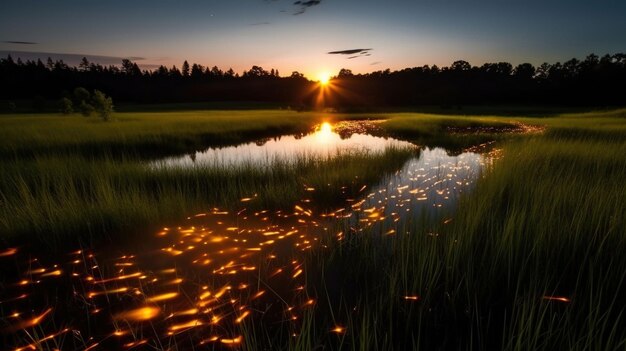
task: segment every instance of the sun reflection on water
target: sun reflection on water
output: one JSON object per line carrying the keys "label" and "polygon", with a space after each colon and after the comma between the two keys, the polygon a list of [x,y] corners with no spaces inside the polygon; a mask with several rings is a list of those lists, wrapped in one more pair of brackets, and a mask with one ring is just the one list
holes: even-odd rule
{"label": "sun reflection on water", "polygon": [[323,122],[319,127],[314,134],[316,140],[321,143],[327,143],[331,142],[334,136],[338,136],[338,134],[334,134],[333,131],[331,124],[327,122]]}

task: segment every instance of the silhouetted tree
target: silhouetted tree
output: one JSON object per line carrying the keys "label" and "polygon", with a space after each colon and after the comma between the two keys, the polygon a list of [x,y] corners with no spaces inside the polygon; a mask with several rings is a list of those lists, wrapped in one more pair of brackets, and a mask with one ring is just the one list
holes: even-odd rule
{"label": "silhouetted tree", "polygon": [[96,89],[93,94],[93,105],[95,110],[100,116],[102,120],[106,121],[110,121],[112,116],[113,110],[114,109],[112,99],[100,91]]}
{"label": "silhouetted tree", "polygon": [[[202,65],[196,64],[194,63],[192,66],[190,76],[195,79],[197,79],[202,78],[204,69]],[[184,66],[183,69],[184,71]],[[184,72],[183,75],[184,77]]]}
{"label": "silhouetted tree", "polygon": [[189,63],[185,60],[183,63],[181,71],[182,76],[185,77],[189,77],[190,73],[190,67]]}
{"label": "silhouetted tree", "polygon": [[86,57],[83,57],[80,63],[79,64],[79,70],[80,70],[84,72],[89,70],[90,66],[90,64]]}
{"label": "silhouetted tree", "polygon": [[127,75],[130,76],[141,76],[141,71],[137,64],[128,59],[123,59],[122,62],[122,72]]}
{"label": "silhouetted tree", "polygon": [[514,69],[513,74],[517,77],[523,79],[532,79],[535,74],[535,69],[533,65],[529,63],[524,63],[519,65]]}
{"label": "silhouetted tree", "polygon": [[450,68],[451,70],[456,71],[467,71],[471,70],[471,66],[469,63],[469,62],[463,60],[454,61]]}
{"label": "silhouetted tree", "polygon": [[223,73],[217,66],[213,66],[211,69],[210,74],[211,72],[211,76],[216,77],[223,77],[224,74]]}
{"label": "silhouetted tree", "polygon": [[339,78],[344,78],[353,76],[353,74],[351,70],[349,69],[347,69],[341,68],[337,76]]}

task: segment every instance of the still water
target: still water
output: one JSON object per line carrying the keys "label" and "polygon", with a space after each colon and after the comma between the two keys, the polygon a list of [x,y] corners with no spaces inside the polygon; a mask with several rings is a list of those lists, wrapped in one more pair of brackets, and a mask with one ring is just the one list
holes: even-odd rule
{"label": "still water", "polygon": [[309,134],[289,135],[266,139],[234,146],[218,148],[209,148],[183,156],[167,157],[151,163],[153,167],[226,167],[235,167],[245,165],[252,165],[256,167],[269,167],[275,162],[289,163],[303,157],[312,158],[327,158],[341,153],[366,152],[370,154],[380,154],[390,147],[415,147],[413,144],[392,138],[366,134],[365,130],[377,130],[376,121],[361,124],[353,122],[341,122],[334,126],[329,123],[324,123],[316,127],[314,132]]}
{"label": "still water", "polygon": [[[0,250],[0,265],[17,273],[15,281],[5,281],[0,296],[0,319],[3,324],[2,345],[8,345],[5,349],[24,350],[43,348],[70,350],[145,349],[227,347],[245,344],[243,326],[253,318],[256,322],[282,328],[288,336],[296,337],[304,315],[314,312],[318,300],[315,287],[307,287],[305,258],[308,250],[331,250],[354,235],[374,235],[384,238],[398,235],[405,221],[419,216],[447,222],[460,195],[471,190],[484,169],[494,158],[485,154],[470,151],[451,156],[442,148],[420,148],[407,142],[375,135],[376,122],[355,123],[351,126],[323,124],[309,135],[290,136],[218,149],[208,149],[190,156],[172,157],[152,163],[152,167],[234,166],[253,163],[267,167],[267,161],[279,159],[288,162],[303,154],[327,157],[351,151],[382,153],[388,147],[411,147],[420,150],[399,169],[382,177],[376,185],[361,185],[358,192],[333,209],[321,211],[307,198],[279,209],[249,210],[256,198],[242,198],[239,210],[227,211],[216,206],[146,236],[131,246],[114,245],[106,249],[81,248],[60,257],[35,257],[24,248],[7,248]],[[342,333],[346,330],[339,325],[328,325],[329,333]]]}

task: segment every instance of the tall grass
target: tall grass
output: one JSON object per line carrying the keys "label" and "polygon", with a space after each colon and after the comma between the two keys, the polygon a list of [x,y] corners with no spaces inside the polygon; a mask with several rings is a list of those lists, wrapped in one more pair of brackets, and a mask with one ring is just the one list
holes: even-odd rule
{"label": "tall grass", "polygon": [[177,112],[153,112],[119,113],[115,114],[115,122],[105,122],[92,118],[84,118],[79,116],[45,115],[5,115],[0,117],[0,158],[10,158],[16,155],[20,157],[47,154],[78,154],[90,156],[111,154],[116,155],[162,155],[174,153],[186,152],[211,145],[232,144],[257,138],[309,130],[313,124],[324,118],[317,114],[280,111],[179,111]]}
{"label": "tall grass", "polygon": [[353,184],[354,188],[377,181],[382,175],[398,170],[416,150],[390,147],[384,153],[346,152],[320,157],[301,154],[294,161],[269,160],[269,167],[263,167],[251,162],[236,166],[210,164],[191,167],[153,167],[136,159],[99,158],[89,159],[75,155],[62,157],[50,156],[39,156],[31,160],[16,160],[4,163],[4,170],[0,179],[0,232],[17,240],[24,235],[52,242],[82,234],[96,235],[142,225],[149,228],[217,206],[236,209],[241,198],[258,195],[258,199],[246,205],[262,208],[276,208],[285,204],[292,204],[305,196],[305,185],[319,189],[314,194],[317,205],[328,205],[342,201],[336,197],[341,186]]}
{"label": "tall grass", "polygon": [[[626,260],[622,254],[626,249],[626,157],[626,142],[614,137],[615,129],[605,128],[605,138],[599,138],[597,129],[591,137],[583,130],[573,135],[559,135],[551,132],[506,144],[504,157],[480,181],[474,192],[463,199],[452,223],[430,225],[419,217],[399,226],[396,237],[382,239],[379,230],[352,237],[350,243],[310,258],[309,265],[319,274],[310,283],[334,290],[333,295],[347,298],[355,308],[338,317],[352,326],[350,343],[340,348],[359,349],[445,349],[568,350],[610,350],[626,348]],[[327,335],[319,337],[318,344],[338,345]],[[567,124],[568,118],[551,121],[554,129]],[[407,294],[421,297],[418,302],[402,299]],[[335,284],[328,276],[343,277],[343,284]],[[342,304],[336,301],[324,308],[335,309]],[[561,297],[568,300],[556,300],[549,297]],[[590,120],[581,124],[594,125]]]}
{"label": "tall grass", "polygon": [[[336,243],[331,237],[319,239],[329,248],[312,252],[306,262],[308,289],[317,294],[317,311],[306,315],[296,337],[250,321],[243,334],[260,349],[378,349],[623,350],[626,346],[626,203],[626,118],[623,110],[609,112],[541,118],[456,117],[410,114],[390,115],[383,127],[398,136],[425,141],[440,138],[459,145],[497,137],[505,155],[484,175],[473,192],[463,197],[451,222],[445,224],[437,218],[415,216],[395,224],[396,236],[383,236],[379,226]],[[156,169],[144,166],[137,155],[144,144],[164,145],[165,150],[176,150],[175,146],[207,142],[194,138],[213,133],[244,135],[226,122],[222,128],[192,116],[188,127],[164,120],[162,124],[144,128],[148,119],[135,123],[129,114],[116,125],[85,131],[68,121],[67,129],[47,126],[60,134],[58,140],[41,126],[15,123],[16,136],[2,129],[3,170],[0,179],[0,229],[4,233],[60,237],[85,231],[99,233],[144,223],[159,223],[219,204],[236,206],[239,199],[258,192],[261,208],[288,203],[303,197],[303,183],[318,189],[319,202],[332,201],[339,185],[375,182],[384,172],[397,170],[412,153],[408,150],[389,150],[381,155],[346,155],[328,159],[302,158],[294,164],[277,163],[268,169],[247,165],[234,169],[208,167]],[[544,133],[507,138],[484,132],[445,137],[447,127],[505,127],[514,121],[546,126]],[[107,150],[97,157],[86,157],[80,150],[93,142]],[[290,115],[278,113],[279,126],[291,125]],[[328,332],[333,324],[347,327],[345,335]],[[350,230],[340,221],[328,234]],[[260,118],[258,131],[268,125]],[[404,298],[418,295],[418,300]],[[28,143],[36,146],[29,152]],[[120,126],[137,126],[116,130]]]}

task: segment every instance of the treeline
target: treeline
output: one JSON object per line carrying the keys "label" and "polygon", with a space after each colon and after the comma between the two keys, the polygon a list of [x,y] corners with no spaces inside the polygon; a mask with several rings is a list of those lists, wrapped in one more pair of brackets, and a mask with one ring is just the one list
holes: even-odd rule
{"label": "treeline", "polygon": [[[465,61],[457,61],[448,67],[425,66],[393,71],[387,70],[355,75],[350,70],[342,69],[332,81],[324,96],[324,106],[340,108],[428,105],[453,106],[472,104],[540,104],[597,106],[626,104],[626,53],[600,56],[591,54],[583,60],[573,59],[563,63],[545,63],[537,67],[527,63],[514,66],[507,62],[487,63],[481,66],[473,66]],[[141,70],[137,63],[125,59],[120,66],[103,66],[84,59],[77,67],[69,66],[62,61],[25,61],[9,57],[0,60],[0,100],[59,99],[77,87],[102,90],[117,102],[154,103],[215,101],[245,101],[274,102],[301,108],[315,107],[319,102],[319,86],[296,71],[285,77],[274,69],[267,71],[257,65],[239,75],[231,69],[224,71],[217,67],[210,67],[184,62],[180,69],[175,66],[170,68],[162,66],[155,70]]]}

